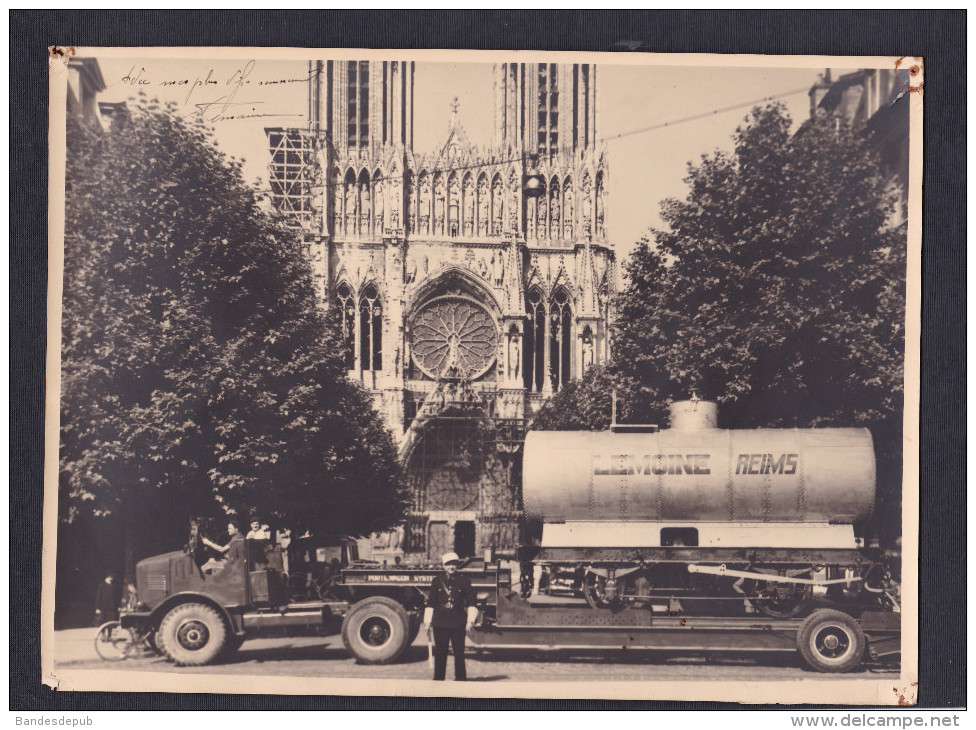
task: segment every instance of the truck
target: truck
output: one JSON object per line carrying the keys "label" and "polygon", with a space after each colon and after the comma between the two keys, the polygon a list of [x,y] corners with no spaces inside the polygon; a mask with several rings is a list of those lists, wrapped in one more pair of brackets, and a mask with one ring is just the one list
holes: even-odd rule
{"label": "truck", "polygon": [[[876,484],[872,438],[866,429],[717,429],[717,405],[694,399],[673,404],[670,431],[613,427],[607,432],[529,432],[524,447],[522,490],[525,513],[543,528],[535,541],[506,550],[487,549],[482,558],[469,558],[461,567],[478,593],[479,619],[468,635],[468,645],[478,652],[514,648],[762,652],[797,651],[813,670],[842,673],[858,666],[866,654],[873,659],[900,653],[900,614],[890,557],[855,532],[872,509]],[[297,555],[267,541],[246,540],[245,558],[208,575],[189,554],[178,551],[140,561],[135,572],[140,606],[122,617],[122,626],[155,638],[157,648],[178,664],[195,665],[217,661],[249,638],[283,630],[321,631],[336,627],[349,654],[361,663],[388,663],[397,660],[417,636],[427,590],[440,568],[388,566],[359,560],[354,541],[347,539]],[[537,589],[545,581],[550,595]]]}

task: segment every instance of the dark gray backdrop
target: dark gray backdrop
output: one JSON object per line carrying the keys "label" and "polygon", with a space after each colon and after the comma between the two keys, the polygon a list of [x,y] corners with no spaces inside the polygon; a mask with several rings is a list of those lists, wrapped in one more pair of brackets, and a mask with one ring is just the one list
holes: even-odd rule
{"label": "dark gray backdrop", "polygon": [[121,46],[250,46],[510,49],[856,55],[916,55],[925,57],[922,439],[919,704],[923,707],[964,707],[966,662],[965,583],[965,68],[966,60],[965,11],[728,12],[654,11],[626,12],[563,11],[391,12],[44,11],[10,10],[11,351],[10,462],[10,710],[183,709],[608,709],[703,709],[724,707],[716,703],[466,700],[79,693],[56,693],[40,684],[39,642],[46,280],[47,118],[47,49],[49,45]]}

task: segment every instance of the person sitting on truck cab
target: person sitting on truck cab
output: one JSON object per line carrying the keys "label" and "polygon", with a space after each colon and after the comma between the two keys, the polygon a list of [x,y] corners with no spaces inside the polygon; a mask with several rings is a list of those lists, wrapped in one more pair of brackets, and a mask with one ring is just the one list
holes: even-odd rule
{"label": "person sitting on truck cab", "polygon": [[270,528],[267,524],[262,524],[261,520],[256,516],[252,514],[250,522],[250,531],[246,534],[246,539],[252,539],[269,540],[271,537],[270,532]]}
{"label": "person sitting on truck cab", "polygon": [[245,555],[245,543],[236,521],[232,520],[228,522],[227,531],[231,539],[227,544],[222,546],[210,540],[205,536],[201,536],[201,541],[208,547],[217,552],[226,555],[222,561],[212,561],[208,570],[206,565],[201,567],[206,572],[212,572],[232,563],[243,560]]}
{"label": "person sitting on truck cab", "polygon": [[189,523],[189,535],[188,540],[184,547],[184,552],[191,555],[197,566],[200,567],[208,561],[208,556],[205,547],[201,541],[202,532],[199,518],[190,518]]}

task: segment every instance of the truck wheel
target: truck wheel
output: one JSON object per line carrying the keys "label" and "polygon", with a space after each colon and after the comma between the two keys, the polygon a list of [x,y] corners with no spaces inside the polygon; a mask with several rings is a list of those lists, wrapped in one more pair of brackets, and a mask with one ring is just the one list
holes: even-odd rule
{"label": "truck wheel", "polygon": [[409,645],[410,624],[408,615],[402,606],[394,600],[384,597],[370,597],[358,603],[347,613],[342,626],[342,636],[345,647],[358,662],[368,664],[385,664],[396,660]]}
{"label": "truck wheel", "polygon": [[839,611],[830,609],[820,609],[811,614],[801,625],[797,632],[797,642],[798,648],[805,661],[813,668],[822,672],[844,672],[854,668],[861,660],[866,643],[863,631],[857,621],[848,615]]}
{"label": "truck wheel", "polygon": [[408,647],[412,645],[416,639],[420,631],[422,624],[422,617],[415,613],[410,613],[408,619],[410,628],[407,643]]}
{"label": "truck wheel", "polygon": [[174,607],[162,620],[158,634],[159,642],[166,653],[178,666],[197,666],[211,663],[222,653],[227,637],[228,631],[225,622],[215,609],[200,603],[185,603]]}

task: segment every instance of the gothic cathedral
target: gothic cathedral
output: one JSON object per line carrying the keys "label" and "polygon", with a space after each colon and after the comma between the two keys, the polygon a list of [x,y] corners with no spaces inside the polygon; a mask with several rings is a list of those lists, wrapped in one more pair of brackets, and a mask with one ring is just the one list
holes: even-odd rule
{"label": "gothic cathedral", "polygon": [[399,61],[312,61],[309,68],[309,127],[269,130],[273,206],[303,234],[324,307],[340,307],[348,374],[367,388],[398,441],[412,496],[412,510],[402,531],[374,540],[374,557],[399,555],[420,563],[453,549],[463,556],[478,555],[485,547],[510,548],[517,544],[520,509],[521,446],[527,424],[547,398],[590,365],[607,359],[609,306],[617,278],[613,248],[605,234],[607,156],[598,141],[597,67],[591,64],[512,63],[494,65],[494,140],[490,149],[478,149],[467,140],[455,102],[441,143],[429,153],[413,149],[415,63]]}

